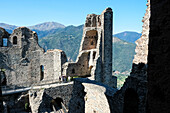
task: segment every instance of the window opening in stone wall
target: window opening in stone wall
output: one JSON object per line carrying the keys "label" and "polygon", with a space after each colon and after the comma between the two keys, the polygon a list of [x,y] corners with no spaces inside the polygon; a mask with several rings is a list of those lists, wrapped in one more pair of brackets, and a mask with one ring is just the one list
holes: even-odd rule
{"label": "window opening in stone wall", "polygon": [[90,58],[90,51],[88,54],[88,58],[87,58],[89,62]]}
{"label": "window opening in stone wall", "polygon": [[8,39],[7,38],[3,38],[2,42],[2,46],[5,47],[9,46],[8,45]]}
{"label": "window opening in stone wall", "polygon": [[96,53],[97,52],[93,52],[93,61],[95,59]]}
{"label": "window opening in stone wall", "polygon": [[124,104],[123,113],[138,113],[138,108],[139,100],[138,95],[135,90],[134,90],[131,88],[130,88],[126,90],[125,93],[124,100]]}
{"label": "window opening in stone wall", "polygon": [[43,80],[44,78],[44,66],[42,64],[40,67],[40,74],[41,72],[40,76],[40,80]]}
{"label": "window opening in stone wall", "polygon": [[72,74],[75,74],[75,69],[72,69]]}
{"label": "window opening in stone wall", "polygon": [[13,38],[13,44],[16,45],[17,43],[17,37],[15,35]]}
{"label": "window opening in stone wall", "polygon": [[92,40],[91,45],[93,45],[93,41]]}

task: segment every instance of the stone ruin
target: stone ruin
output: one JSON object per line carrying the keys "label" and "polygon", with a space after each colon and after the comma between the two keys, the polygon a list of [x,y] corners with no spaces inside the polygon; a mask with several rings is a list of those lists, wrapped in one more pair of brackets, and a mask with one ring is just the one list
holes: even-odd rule
{"label": "stone ruin", "polygon": [[59,81],[59,76],[61,76],[62,70],[62,66],[67,60],[67,58],[65,54],[62,50],[56,50],[58,49],[53,50],[49,50],[46,52],[44,52],[43,48],[40,47],[38,43],[38,38],[36,33],[25,27],[20,27],[16,29],[15,29],[12,34],[7,33],[3,28],[0,28],[0,58],[1,62],[0,65],[1,73],[4,78],[3,85],[7,85],[8,86],[12,85],[21,86],[29,86],[32,84],[36,83],[40,83],[45,80],[46,81],[48,80],[54,82]]}
{"label": "stone ruin", "polygon": [[[80,48],[78,56],[76,62],[67,62],[67,58],[65,54],[62,50],[54,49],[56,50],[48,50],[46,52],[39,46],[38,42],[38,38],[36,33],[25,27],[20,27],[14,30],[12,34],[7,33],[3,28],[0,28],[0,42],[1,40],[0,51],[1,62],[0,66],[1,70],[1,75],[5,78],[2,85],[13,86],[11,85],[20,86],[30,86],[33,84],[40,84],[44,81],[48,81],[48,83],[59,82],[59,77],[73,77],[77,76],[90,79],[109,86],[115,89],[117,82],[116,77],[112,76],[112,25],[112,19],[113,13],[111,8],[108,8],[103,11],[101,15],[97,15],[93,14],[88,15],[84,26],[84,30]],[[71,97],[72,85],[64,85],[56,87],[59,89],[52,88],[48,89],[48,88],[39,93],[39,88],[38,91],[29,91],[29,103],[31,104],[33,112],[43,111],[45,110],[47,111],[51,108],[48,105],[52,98],[56,98],[57,95],[65,101],[63,101],[67,108],[69,108],[68,104]],[[8,104],[16,101],[8,102],[8,95],[5,100]],[[55,92],[52,90],[60,90],[63,89],[60,93]],[[101,87],[95,87],[100,89],[96,92],[100,92]],[[18,108],[16,107],[12,110],[14,111]],[[40,103],[36,103],[38,99]],[[10,106],[11,109],[15,106]],[[102,97],[106,99],[105,101],[107,101],[106,97]],[[37,96],[31,96],[35,94]],[[65,92],[64,89],[67,91],[69,92]],[[50,100],[47,99],[50,97]],[[106,106],[109,108],[109,105]]]}
{"label": "stone ruin", "polygon": [[[84,27],[84,31],[80,48],[79,54],[75,63],[67,62],[67,58],[65,54],[62,50],[47,50],[47,52],[44,52],[43,48],[40,47],[38,43],[38,38],[36,33],[25,27],[20,27],[14,30],[12,34],[7,33],[3,28],[0,28],[1,31],[0,38],[1,43],[0,48],[0,55],[2,62],[0,65],[1,70],[3,70],[3,75],[6,80],[6,85],[19,85],[21,86],[28,85],[28,86],[34,83],[40,83],[43,81],[55,82],[59,82],[59,77],[62,78],[61,76],[68,77],[80,76],[81,77],[88,77],[93,80],[95,80],[116,88],[116,77],[112,76],[112,14],[112,9],[108,8],[100,14],[102,15],[98,15],[92,14],[87,16],[86,22]],[[6,39],[6,44],[5,42]]]}
{"label": "stone ruin", "polygon": [[82,39],[78,56],[76,62],[66,62],[63,66],[63,75],[74,77],[73,76],[89,77],[89,79],[98,81],[99,82],[103,83],[111,87],[112,87],[116,88],[117,84],[117,80],[115,76],[112,76],[112,30],[112,19],[113,13],[111,8],[108,8],[103,11],[101,15],[90,14],[86,16],[86,21],[84,26]]}
{"label": "stone ruin", "polygon": [[[113,84],[108,84],[112,77],[109,73],[111,69],[106,66],[110,65],[110,58],[106,57],[108,50],[111,50],[111,47],[108,47],[107,44],[110,46],[107,41],[105,37],[110,37],[110,33],[113,31],[108,31],[109,29],[112,30],[110,21],[112,20],[112,12],[110,8],[108,8],[100,15],[88,15],[85,23],[83,36],[79,53],[79,55],[75,63],[65,61],[60,64],[64,67],[61,70],[61,75],[68,76],[74,76],[78,75],[84,77],[89,77],[85,79],[80,78],[74,80],[74,83],[72,87],[72,91],[66,86],[67,92],[73,92],[70,98],[68,93],[60,94],[60,96],[67,97],[64,104],[67,104],[69,109],[68,113],[169,113],[170,111],[169,104],[170,106],[170,89],[169,91],[170,81],[169,70],[170,64],[169,56],[170,54],[169,50],[170,34],[169,30],[170,24],[170,0],[148,0],[146,13],[143,19],[143,29],[141,38],[136,41],[137,46],[136,49],[136,54],[134,58],[133,63],[132,71],[130,75],[126,80],[124,84],[120,90],[116,90],[114,87],[115,82],[113,80]],[[56,97],[60,93],[62,92],[62,88],[57,87],[55,88],[44,89],[46,93],[40,92],[42,94],[35,97],[30,97],[30,101],[36,109],[43,110],[47,104],[45,100],[50,101],[47,99]],[[9,50],[5,47],[0,48],[0,53],[3,57],[0,59],[3,65],[2,66],[10,72],[10,65],[3,62],[8,61],[9,63],[8,57],[12,57],[7,55]],[[1,39],[7,37],[11,43],[15,42],[8,38],[9,34],[2,28],[0,32]],[[43,101],[43,104],[39,103],[38,104],[45,105],[38,107],[36,102],[31,99],[34,98],[39,102]],[[107,69],[108,68],[108,78],[104,74]],[[39,90],[31,90],[30,92],[36,92],[37,95]],[[80,73],[77,71],[82,69],[84,65],[84,70]],[[22,51],[20,51],[20,57],[22,57]],[[26,53],[30,53],[29,48]],[[45,52],[42,52],[42,56],[44,56]],[[38,99],[44,95],[42,99]],[[111,41],[113,39],[107,38]],[[35,53],[38,51],[34,51]],[[36,38],[33,39],[37,40]]]}

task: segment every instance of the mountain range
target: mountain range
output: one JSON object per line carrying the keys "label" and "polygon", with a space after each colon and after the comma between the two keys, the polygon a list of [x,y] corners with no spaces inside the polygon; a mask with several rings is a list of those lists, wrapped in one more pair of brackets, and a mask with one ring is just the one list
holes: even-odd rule
{"label": "mountain range", "polygon": [[135,43],[135,41],[143,34],[139,33],[130,31],[123,31],[125,32],[118,33],[113,36],[116,37],[117,37],[121,39],[122,40],[124,40],[128,42]]}
{"label": "mountain range", "polygon": [[[61,28],[65,28],[66,27],[62,24],[55,22],[46,22],[38,24],[31,26],[25,26],[27,27],[31,29],[31,30],[38,31],[47,31],[45,32],[49,31]],[[2,27],[6,29],[9,33],[13,33],[11,32],[18,27],[20,26],[5,24],[7,23],[0,23],[0,27]]]}
{"label": "mountain range", "polygon": [[[36,32],[37,32],[39,39],[39,43],[45,50],[50,49],[59,49],[64,50],[67,56],[70,61],[75,61],[77,57],[79,51],[80,43],[82,38],[83,30],[83,26],[85,25],[76,26],[70,25],[72,26],[65,26],[62,24],[55,22],[47,22],[39,24],[33,26],[29,26],[27,27]],[[140,38],[141,34],[139,33],[127,31],[113,35],[113,70],[121,72],[130,72],[130,71],[132,67],[132,63],[133,57],[135,53],[135,48],[136,46],[134,42],[138,39]],[[13,30],[18,27],[18,26],[6,24],[4,23],[0,23],[0,27],[2,27],[6,29],[9,33],[12,33]]]}

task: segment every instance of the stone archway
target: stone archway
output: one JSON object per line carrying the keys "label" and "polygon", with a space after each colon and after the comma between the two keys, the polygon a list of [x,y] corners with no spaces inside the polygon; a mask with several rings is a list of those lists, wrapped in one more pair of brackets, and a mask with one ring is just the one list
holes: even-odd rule
{"label": "stone archway", "polygon": [[62,107],[63,99],[58,97],[57,98],[52,100],[51,103],[51,110],[54,111],[56,110],[57,111],[61,109],[62,109]]}
{"label": "stone archway", "polygon": [[138,109],[139,99],[138,95],[134,89],[130,88],[126,90],[125,93],[124,100],[124,104],[123,113],[138,113]]}
{"label": "stone archway", "polygon": [[15,35],[13,38],[13,44],[16,45],[17,43],[17,37]]}

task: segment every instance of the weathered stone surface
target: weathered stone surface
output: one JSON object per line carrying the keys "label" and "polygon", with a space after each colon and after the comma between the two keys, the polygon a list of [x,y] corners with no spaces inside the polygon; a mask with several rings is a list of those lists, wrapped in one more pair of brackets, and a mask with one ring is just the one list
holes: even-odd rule
{"label": "weathered stone surface", "polygon": [[40,64],[44,67],[44,79],[43,77],[42,81],[45,80],[45,81],[48,80],[53,80],[53,79],[57,81],[59,81],[59,77],[61,77],[62,71],[62,66],[67,60],[67,58],[64,52],[64,51],[56,49],[52,50],[47,50],[47,52],[46,52],[41,56],[41,60]]}
{"label": "weathered stone surface", "polygon": [[40,106],[43,100],[41,99],[43,99],[44,89],[41,89],[37,90],[30,90],[29,93],[29,100],[32,113],[39,113],[40,109]]}
{"label": "weathered stone surface", "polygon": [[113,95],[117,90],[113,88],[107,86],[92,80],[86,79],[82,79],[78,78],[80,79],[75,79],[73,89],[72,97],[70,101],[69,108],[69,113],[94,113],[92,112],[101,113],[110,113],[111,111],[111,107],[113,102],[112,101],[108,101],[113,97]]}
{"label": "weathered stone surface", "polygon": [[75,76],[88,77],[93,80],[100,82],[112,87],[116,87],[117,83],[116,82],[115,77],[112,77],[112,23],[113,13],[111,8],[108,8],[103,11],[101,15],[90,14],[88,15],[87,16],[84,28],[83,33],[82,39],[80,47],[79,54],[76,61],[71,63],[68,62],[63,65],[63,76],[71,76],[71,77]]}
{"label": "weathered stone surface", "polygon": [[137,45],[135,50],[136,54],[134,57],[133,63],[136,64],[142,63],[147,64],[148,60],[147,61],[148,55],[148,46],[149,36],[149,32],[150,28],[149,30],[150,20],[150,1],[148,1],[147,6],[146,12],[144,17],[143,18],[142,23],[143,21],[142,32],[142,36],[136,41],[136,45]]}
{"label": "weathered stone surface", "polygon": [[[62,66],[67,60],[66,56],[64,52],[60,50],[50,50],[46,52],[44,52],[43,48],[40,47],[38,43],[38,38],[36,33],[25,27],[20,27],[16,29],[15,29],[11,35],[8,34],[4,29],[0,28],[0,39],[1,43],[0,52],[0,61],[1,61],[0,65],[0,69],[2,69],[3,73],[1,72],[1,76],[6,79],[3,80],[5,80],[3,85],[10,85],[25,86],[29,86],[35,83],[43,81],[51,80],[51,82],[55,82],[58,81],[60,75],[61,77],[62,70]],[[1,44],[5,43],[4,38],[8,39],[7,40],[7,46],[5,47]]]}
{"label": "weathered stone surface", "polygon": [[52,87],[39,89],[40,88],[30,90],[29,93],[29,98],[30,102],[31,110],[33,113],[52,112],[54,112],[52,108],[53,102],[54,101],[58,98],[60,98],[67,109],[68,109],[69,104],[69,100],[70,100],[73,88],[73,84],[68,84],[64,85],[60,85],[56,87]]}
{"label": "weathered stone surface", "polygon": [[[9,85],[21,84],[21,87],[23,84],[21,83],[28,83],[30,84],[38,80],[39,79],[40,71],[39,65],[40,58],[39,56],[43,53],[43,49],[39,47],[39,46],[37,43],[38,38],[36,33],[32,31],[25,27],[20,27],[16,29],[15,29],[12,34],[8,37],[7,47],[0,47],[0,56],[3,61],[4,62],[0,64],[0,69],[1,67],[4,71],[6,76],[6,84]],[[14,42],[15,40],[15,44]]]}

